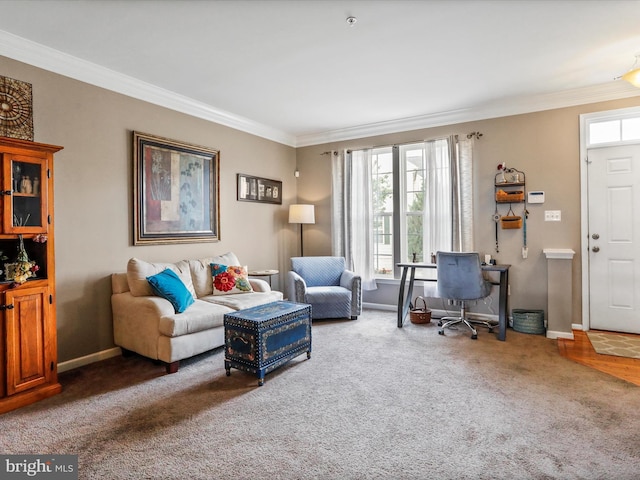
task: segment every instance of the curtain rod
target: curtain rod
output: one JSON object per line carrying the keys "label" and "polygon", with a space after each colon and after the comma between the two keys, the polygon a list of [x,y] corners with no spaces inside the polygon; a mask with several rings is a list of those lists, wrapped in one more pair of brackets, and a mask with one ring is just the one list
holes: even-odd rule
{"label": "curtain rod", "polygon": [[473,131],[475,132],[469,132],[471,133],[467,134],[467,139],[471,139],[473,137],[477,138],[475,139],[480,139],[483,135],[482,133],[478,131]]}
{"label": "curtain rod", "polygon": [[[435,139],[421,139],[419,140],[404,142],[401,144],[393,144],[379,145],[368,147],[354,148],[350,148],[346,149],[348,153],[353,150],[374,149],[376,148],[393,147],[400,145],[404,145],[416,143],[421,143],[433,140]],[[478,131],[474,131],[467,134],[466,137],[468,140],[474,137],[479,140],[484,134]],[[319,155],[330,155],[333,151],[325,151]],[[338,156],[338,152],[335,149],[333,152],[334,156]],[[437,137],[440,138],[446,138],[450,136],[446,136],[444,137]],[[456,133],[455,138],[459,137]]]}

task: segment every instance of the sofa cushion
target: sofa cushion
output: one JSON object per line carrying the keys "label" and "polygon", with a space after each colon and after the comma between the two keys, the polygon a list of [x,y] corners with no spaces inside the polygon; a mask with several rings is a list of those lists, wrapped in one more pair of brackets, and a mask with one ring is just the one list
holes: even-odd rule
{"label": "sofa cushion", "polygon": [[235,294],[219,296],[220,295],[211,295],[200,298],[202,300],[208,302],[226,306],[235,310],[241,310],[264,304],[282,300],[283,296],[282,292],[277,291],[259,292],[255,291],[249,295],[243,294]]}
{"label": "sofa cushion", "polygon": [[182,282],[193,296],[196,295],[191,278],[191,274],[189,268],[189,262],[185,261],[181,261],[174,264],[170,263],[151,263],[135,258],[131,258],[127,265],[127,279],[132,296],[148,296],[155,295],[146,277],[154,275],[161,272],[166,269],[170,269],[177,274]]}
{"label": "sofa cushion", "polygon": [[165,270],[157,274],[147,277],[147,279],[154,293],[168,300],[173,306],[176,313],[183,313],[194,301],[193,295],[189,291],[176,273],[169,269]]}
{"label": "sofa cushion", "polygon": [[338,286],[322,286],[318,287],[308,287],[306,292],[305,299],[307,303],[312,304],[312,312],[313,318],[349,318],[351,315],[351,306],[352,294],[351,290]]}
{"label": "sofa cushion", "polygon": [[180,314],[164,315],[160,317],[158,326],[159,332],[163,335],[170,337],[176,337],[189,334],[224,326],[224,314],[234,311],[230,308],[222,305],[206,302],[196,299],[187,312]]}
{"label": "sofa cushion", "polygon": [[240,263],[235,254],[231,252],[229,252],[223,255],[193,260],[189,260],[188,263],[196,296],[198,298],[212,294],[213,290],[212,274],[210,264],[214,263],[230,265],[239,265]]}
{"label": "sofa cushion", "polygon": [[223,295],[243,293],[249,293],[253,291],[252,287],[249,281],[246,266],[227,265],[216,263],[210,263],[213,280],[213,295]]}

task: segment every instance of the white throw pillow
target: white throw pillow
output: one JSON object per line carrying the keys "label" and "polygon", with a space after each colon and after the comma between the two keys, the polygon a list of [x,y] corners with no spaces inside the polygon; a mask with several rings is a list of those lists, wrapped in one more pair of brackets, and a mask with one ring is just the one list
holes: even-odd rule
{"label": "white throw pillow", "polygon": [[194,297],[196,294],[192,281],[188,262],[183,260],[174,264],[170,263],[150,263],[136,258],[132,258],[128,261],[127,268],[127,279],[132,296],[151,296],[155,295],[146,277],[155,275],[163,271],[168,268],[176,273],[189,291]]}

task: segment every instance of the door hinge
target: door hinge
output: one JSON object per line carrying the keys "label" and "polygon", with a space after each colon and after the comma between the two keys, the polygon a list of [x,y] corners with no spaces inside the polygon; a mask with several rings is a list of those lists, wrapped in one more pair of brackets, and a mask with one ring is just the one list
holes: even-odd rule
{"label": "door hinge", "polygon": [[53,304],[53,298],[51,294],[49,296],[49,303],[52,304]]}
{"label": "door hinge", "polygon": [[47,217],[47,221],[50,226],[51,223],[51,215],[48,215]]}
{"label": "door hinge", "polygon": [[55,362],[50,362],[50,371],[54,371],[55,366],[54,363]]}
{"label": "door hinge", "polygon": [[47,178],[50,178],[50,169],[47,169]]}

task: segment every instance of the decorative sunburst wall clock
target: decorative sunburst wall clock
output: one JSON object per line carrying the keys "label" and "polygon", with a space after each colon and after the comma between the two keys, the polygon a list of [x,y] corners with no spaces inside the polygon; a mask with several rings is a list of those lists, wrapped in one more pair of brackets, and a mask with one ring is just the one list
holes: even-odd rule
{"label": "decorative sunburst wall clock", "polygon": [[32,141],[34,137],[33,128],[32,85],[22,81],[6,77],[0,76],[0,136],[8,137]]}

